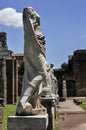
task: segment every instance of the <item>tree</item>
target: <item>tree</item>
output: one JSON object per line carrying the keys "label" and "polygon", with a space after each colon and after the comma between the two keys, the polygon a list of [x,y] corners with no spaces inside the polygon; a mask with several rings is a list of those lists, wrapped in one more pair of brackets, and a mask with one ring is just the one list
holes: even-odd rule
{"label": "tree", "polygon": [[61,69],[62,69],[67,71],[68,69],[68,63],[65,63],[65,62],[61,64]]}
{"label": "tree", "polygon": [[18,71],[18,75],[22,76],[24,73],[24,62],[22,62],[19,64]]}

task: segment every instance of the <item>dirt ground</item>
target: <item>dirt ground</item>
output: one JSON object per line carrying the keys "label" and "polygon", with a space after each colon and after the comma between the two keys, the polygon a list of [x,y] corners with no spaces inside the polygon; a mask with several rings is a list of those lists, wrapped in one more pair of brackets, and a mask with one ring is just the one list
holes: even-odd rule
{"label": "dirt ground", "polygon": [[57,124],[55,125],[58,125],[60,129],[61,130],[86,130],[86,111],[82,109],[79,105],[74,105],[76,104],[72,101],[74,100],[67,100],[64,102],[60,102],[59,106],[60,104],[59,115],[59,120]]}
{"label": "dirt ground", "polygon": [[[80,130],[78,129],[82,130],[86,130],[86,114],[62,114],[64,115],[60,115],[60,119],[58,124],[60,129],[61,130]],[[81,129],[81,127],[82,127],[82,128]]]}

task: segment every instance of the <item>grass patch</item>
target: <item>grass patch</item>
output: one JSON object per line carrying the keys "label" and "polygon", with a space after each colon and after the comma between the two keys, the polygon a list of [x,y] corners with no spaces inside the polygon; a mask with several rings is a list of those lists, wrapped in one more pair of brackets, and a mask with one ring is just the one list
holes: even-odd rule
{"label": "grass patch", "polygon": [[[15,115],[16,107],[16,105],[8,105],[3,108],[4,109],[3,112],[3,130],[7,130],[7,120],[8,116],[10,116]],[[57,110],[57,118],[55,120],[55,126],[54,130],[59,130],[58,124],[59,118],[59,112]]]}
{"label": "grass patch", "polygon": [[54,130],[59,130],[59,128],[57,127],[55,127]]}
{"label": "grass patch", "polygon": [[58,123],[58,122],[56,118],[54,126],[54,130],[59,130]]}
{"label": "grass patch", "polygon": [[60,118],[59,111],[57,111],[56,115],[57,115],[55,120],[54,123],[54,130],[59,130],[58,123]]}
{"label": "grass patch", "polygon": [[55,121],[54,130],[59,130],[58,124],[58,120],[56,119]]}
{"label": "grass patch", "polygon": [[82,104],[80,105],[85,111],[86,109],[86,104]]}
{"label": "grass patch", "polygon": [[83,103],[79,105],[82,107],[85,111],[86,109],[86,98],[82,98],[80,99],[82,102]]}
{"label": "grass patch", "polygon": [[15,115],[16,105],[8,105],[3,108],[4,109],[3,112],[3,129],[6,130],[7,130],[7,120],[8,116],[10,116]]}

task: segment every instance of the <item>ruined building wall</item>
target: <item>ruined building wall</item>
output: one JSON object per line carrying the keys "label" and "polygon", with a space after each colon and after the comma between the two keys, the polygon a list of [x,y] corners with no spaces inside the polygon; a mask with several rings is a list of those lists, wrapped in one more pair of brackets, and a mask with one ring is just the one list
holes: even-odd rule
{"label": "ruined building wall", "polygon": [[4,99],[4,104],[6,104],[6,99],[7,97],[6,98],[7,93],[6,89],[7,91],[7,86],[6,73],[6,63],[4,59],[0,59],[0,97],[3,101]]}
{"label": "ruined building wall", "polygon": [[7,104],[13,104],[17,103],[18,95],[18,68],[17,61],[13,59],[0,59],[0,103],[4,105]]}
{"label": "ruined building wall", "polygon": [[7,34],[4,32],[0,32],[0,47],[5,48],[3,49],[8,49],[7,42]]}
{"label": "ruined building wall", "polygon": [[[4,99],[4,104],[13,104],[17,102],[18,94],[18,67],[17,60],[12,58],[11,56],[12,52],[13,51],[8,50],[7,43],[7,34],[4,32],[0,32],[0,98],[3,99]],[[1,99],[0,102],[2,101]]]}
{"label": "ruined building wall", "polygon": [[74,56],[73,65],[75,78],[75,82],[76,94],[78,96],[86,96],[86,50],[80,50],[82,51],[79,50],[77,51],[75,51]]}

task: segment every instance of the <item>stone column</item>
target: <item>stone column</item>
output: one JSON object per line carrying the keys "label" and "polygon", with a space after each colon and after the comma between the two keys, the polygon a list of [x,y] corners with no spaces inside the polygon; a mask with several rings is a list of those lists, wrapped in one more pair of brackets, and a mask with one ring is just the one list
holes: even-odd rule
{"label": "stone column", "polygon": [[18,62],[15,58],[14,60],[14,102],[15,104],[18,100]]}
{"label": "stone column", "polygon": [[6,98],[7,92],[6,79],[6,63],[4,59],[0,59],[0,101],[1,101],[3,105],[5,105],[7,101],[6,102],[7,96]]}
{"label": "stone column", "polygon": [[55,113],[55,109],[56,97],[41,97],[41,102],[43,106],[47,108],[48,118],[48,123],[49,121],[48,125],[47,130],[54,130],[54,125]]}
{"label": "stone column", "polygon": [[[14,77],[13,73],[13,69],[12,65],[13,67],[12,63],[12,59],[7,59],[6,61],[6,65],[7,79],[7,104],[13,104],[14,103],[13,100],[13,93],[14,95],[13,86],[13,79],[14,79],[13,75]],[[9,90],[10,90],[10,91],[9,92]]]}
{"label": "stone column", "polygon": [[7,76],[7,103],[10,104],[15,104],[17,102],[18,94],[18,71],[17,66],[18,68],[17,63],[18,62],[14,59],[7,59],[6,62]]}
{"label": "stone column", "polygon": [[3,70],[2,74],[3,72],[3,76],[4,88],[4,100],[3,105],[7,104],[7,83],[6,70],[6,60],[3,60],[3,64],[4,68],[3,66]]}

